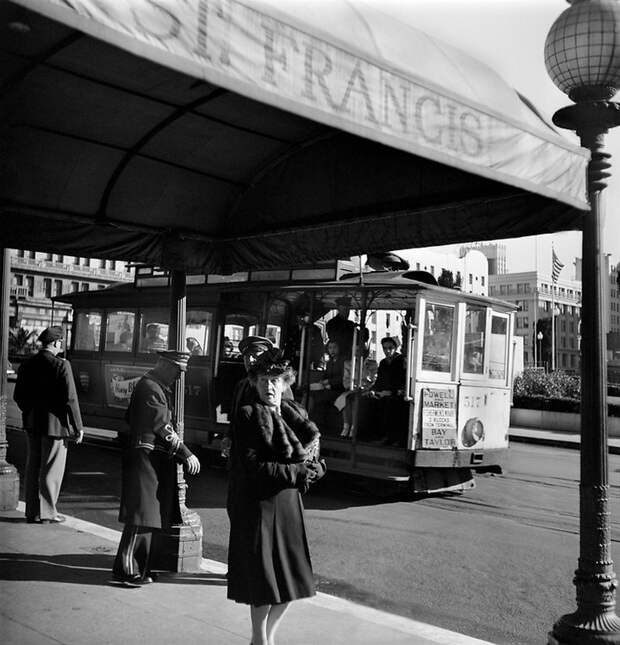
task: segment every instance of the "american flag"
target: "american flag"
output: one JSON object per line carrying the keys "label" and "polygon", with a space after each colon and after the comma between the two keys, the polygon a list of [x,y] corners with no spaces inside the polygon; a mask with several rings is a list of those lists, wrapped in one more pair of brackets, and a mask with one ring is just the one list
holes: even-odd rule
{"label": "american flag", "polygon": [[558,278],[561,271],[564,265],[559,259],[555,252],[554,248],[552,248],[552,277],[553,283],[557,283]]}

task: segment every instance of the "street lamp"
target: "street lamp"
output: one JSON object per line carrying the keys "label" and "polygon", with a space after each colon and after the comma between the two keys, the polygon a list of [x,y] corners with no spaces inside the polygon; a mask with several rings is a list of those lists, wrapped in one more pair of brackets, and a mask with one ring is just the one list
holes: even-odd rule
{"label": "street lamp", "polygon": [[543,335],[542,331],[539,331],[536,336],[538,344],[538,357],[540,362],[542,363],[542,345]]}
{"label": "street lamp", "polygon": [[549,645],[605,643],[620,644],[620,621],[615,612],[615,592],[617,584],[610,552],[610,526],[608,508],[607,417],[605,347],[606,340],[604,331],[602,258],[600,246],[603,211],[602,193],[610,166],[608,153],[603,152],[604,136],[610,128],[620,124],[620,104],[609,102],[620,87],[620,7],[618,0],[574,0],[552,25],[545,44],[545,63],[551,79],[576,104],[560,109],[552,119],[560,127],[575,130],[584,146],[592,152],[587,175],[588,194],[591,210],[584,215],[582,240],[583,284],[581,364],[582,386],[581,417],[580,554],[575,578],[577,611],[559,618],[549,636]]}

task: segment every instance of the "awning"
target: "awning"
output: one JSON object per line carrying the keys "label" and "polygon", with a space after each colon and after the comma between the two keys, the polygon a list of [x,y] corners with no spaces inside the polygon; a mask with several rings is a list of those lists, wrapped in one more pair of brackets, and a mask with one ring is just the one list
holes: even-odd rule
{"label": "awning", "polygon": [[0,7],[2,185],[0,192],[0,221],[6,246],[86,256],[114,257],[206,272],[295,264],[391,249],[520,236],[580,228],[586,204],[585,171],[589,153],[567,142],[494,72],[471,57],[393,19],[364,2],[308,2],[212,0],[132,0],[19,0]]}

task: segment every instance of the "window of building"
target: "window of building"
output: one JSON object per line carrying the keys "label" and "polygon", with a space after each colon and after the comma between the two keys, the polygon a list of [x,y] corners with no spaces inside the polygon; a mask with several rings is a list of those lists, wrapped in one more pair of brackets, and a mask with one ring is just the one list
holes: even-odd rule
{"label": "window of building", "polygon": [[80,263],[80,258],[76,256],[75,256],[73,260],[73,264],[75,265],[79,265]]}
{"label": "window of building", "polygon": [[420,263],[418,262],[416,262],[416,270],[418,270],[419,272],[420,268]]}
{"label": "window of building", "polygon": [[473,275],[470,273],[468,276],[468,281],[470,285],[473,285]]}
{"label": "window of building", "polygon": [[116,269],[116,263],[114,260],[110,260],[108,265],[109,267],[109,269],[114,270]]}
{"label": "window of building", "polygon": [[45,257],[46,260],[49,261],[53,261],[53,254],[51,253],[47,253]]}
{"label": "window of building", "polygon": [[517,293],[520,294],[524,292],[523,285],[522,283],[517,283]]}
{"label": "window of building", "polygon": [[79,283],[74,281],[72,281],[71,284],[71,292],[75,292],[79,291]]}
{"label": "window of building", "polygon": [[21,274],[16,273],[13,278],[16,285],[19,286],[23,286],[23,275]]}
{"label": "window of building", "polygon": [[100,312],[78,312],[75,325],[75,336],[74,349],[85,351],[98,351],[100,342],[101,321],[102,317]]}
{"label": "window of building", "polygon": [[55,280],[54,283],[54,295],[57,296],[61,295],[62,293],[63,288],[63,284],[62,280]]}
{"label": "window of building", "polygon": [[84,291],[89,291],[90,286],[89,283],[82,283],[81,286],[81,290]]}
{"label": "window of building", "polygon": [[17,256],[22,258],[25,257],[24,252],[24,250],[20,250],[22,249],[18,250],[17,251]]}
{"label": "window of building", "polygon": [[527,301],[523,301],[522,306],[522,310],[524,311],[528,311],[529,309],[529,302]]}
{"label": "window of building", "polygon": [[107,287],[103,284],[98,284],[97,287],[98,290],[102,290],[106,288]]}
{"label": "window of building", "polygon": [[62,263],[64,263],[64,255],[60,254],[58,254],[57,257],[57,262]]}
{"label": "window of building", "polygon": [[481,276],[481,284],[484,288],[485,284],[485,276]]}
{"label": "window of building", "polygon": [[51,298],[52,296],[52,280],[48,278],[43,279],[44,294],[46,298]]}
{"label": "window of building", "polygon": [[82,265],[86,267],[90,267],[90,258],[83,258]]}
{"label": "window of building", "polygon": [[26,276],[27,295],[31,297],[34,296],[34,277],[32,276]]}
{"label": "window of building", "polygon": [[32,251],[30,251],[29,254],[29,258],[32,259],[36,259],[36,252]]}
{"label": "window of building", "polygon": [[566,322],[567,321],[563,319],[562,321],[561,319],[561,330],[562,332],[566,332],[567,327]]}
{"label": "window of building", "polygon": [[390,327],[391,319],[391,315],[390,313],[386,313],[385,316],[385,320],[386,328],[388,328]]}
{"label": "window of building", "polygon": [[422,369],[437,372],[450,372],[452,365],[452,343],[454,320],[454,308],[449,306],[427,303],[425,316],[423,346]]}

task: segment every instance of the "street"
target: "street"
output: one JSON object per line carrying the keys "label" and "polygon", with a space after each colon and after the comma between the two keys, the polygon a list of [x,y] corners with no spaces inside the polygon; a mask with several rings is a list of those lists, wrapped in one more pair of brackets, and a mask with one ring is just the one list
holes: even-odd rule
{"label": "street", "polygon": [[[574,590],[571,581],[578,557],[578,451],[513,443],[509,473],[502,476],[478,476],[476,488],[462,495],[428,498],[412,502],[375,496],[349,480],[329,478],[306,498],[308,531],[315,572],[321,591],[499,644],[526,645],[543,642],[555,619],[574,608]],[[65,513],[119,530],[117,519],[120,472],[119,454],[108,447],[85,445],[71,448],[59,509]],[[228,522],[225,509],[226,472],[205,467],[197,478],[189,478],[188,506],[199,512],[204,526],[203,556],[226,562]],[[613,556],[619,536],[618,504],[620,457],[610,456]],[[9,461],[19,468],[23,483],[24,439],[22,432],[10,431]]]}

